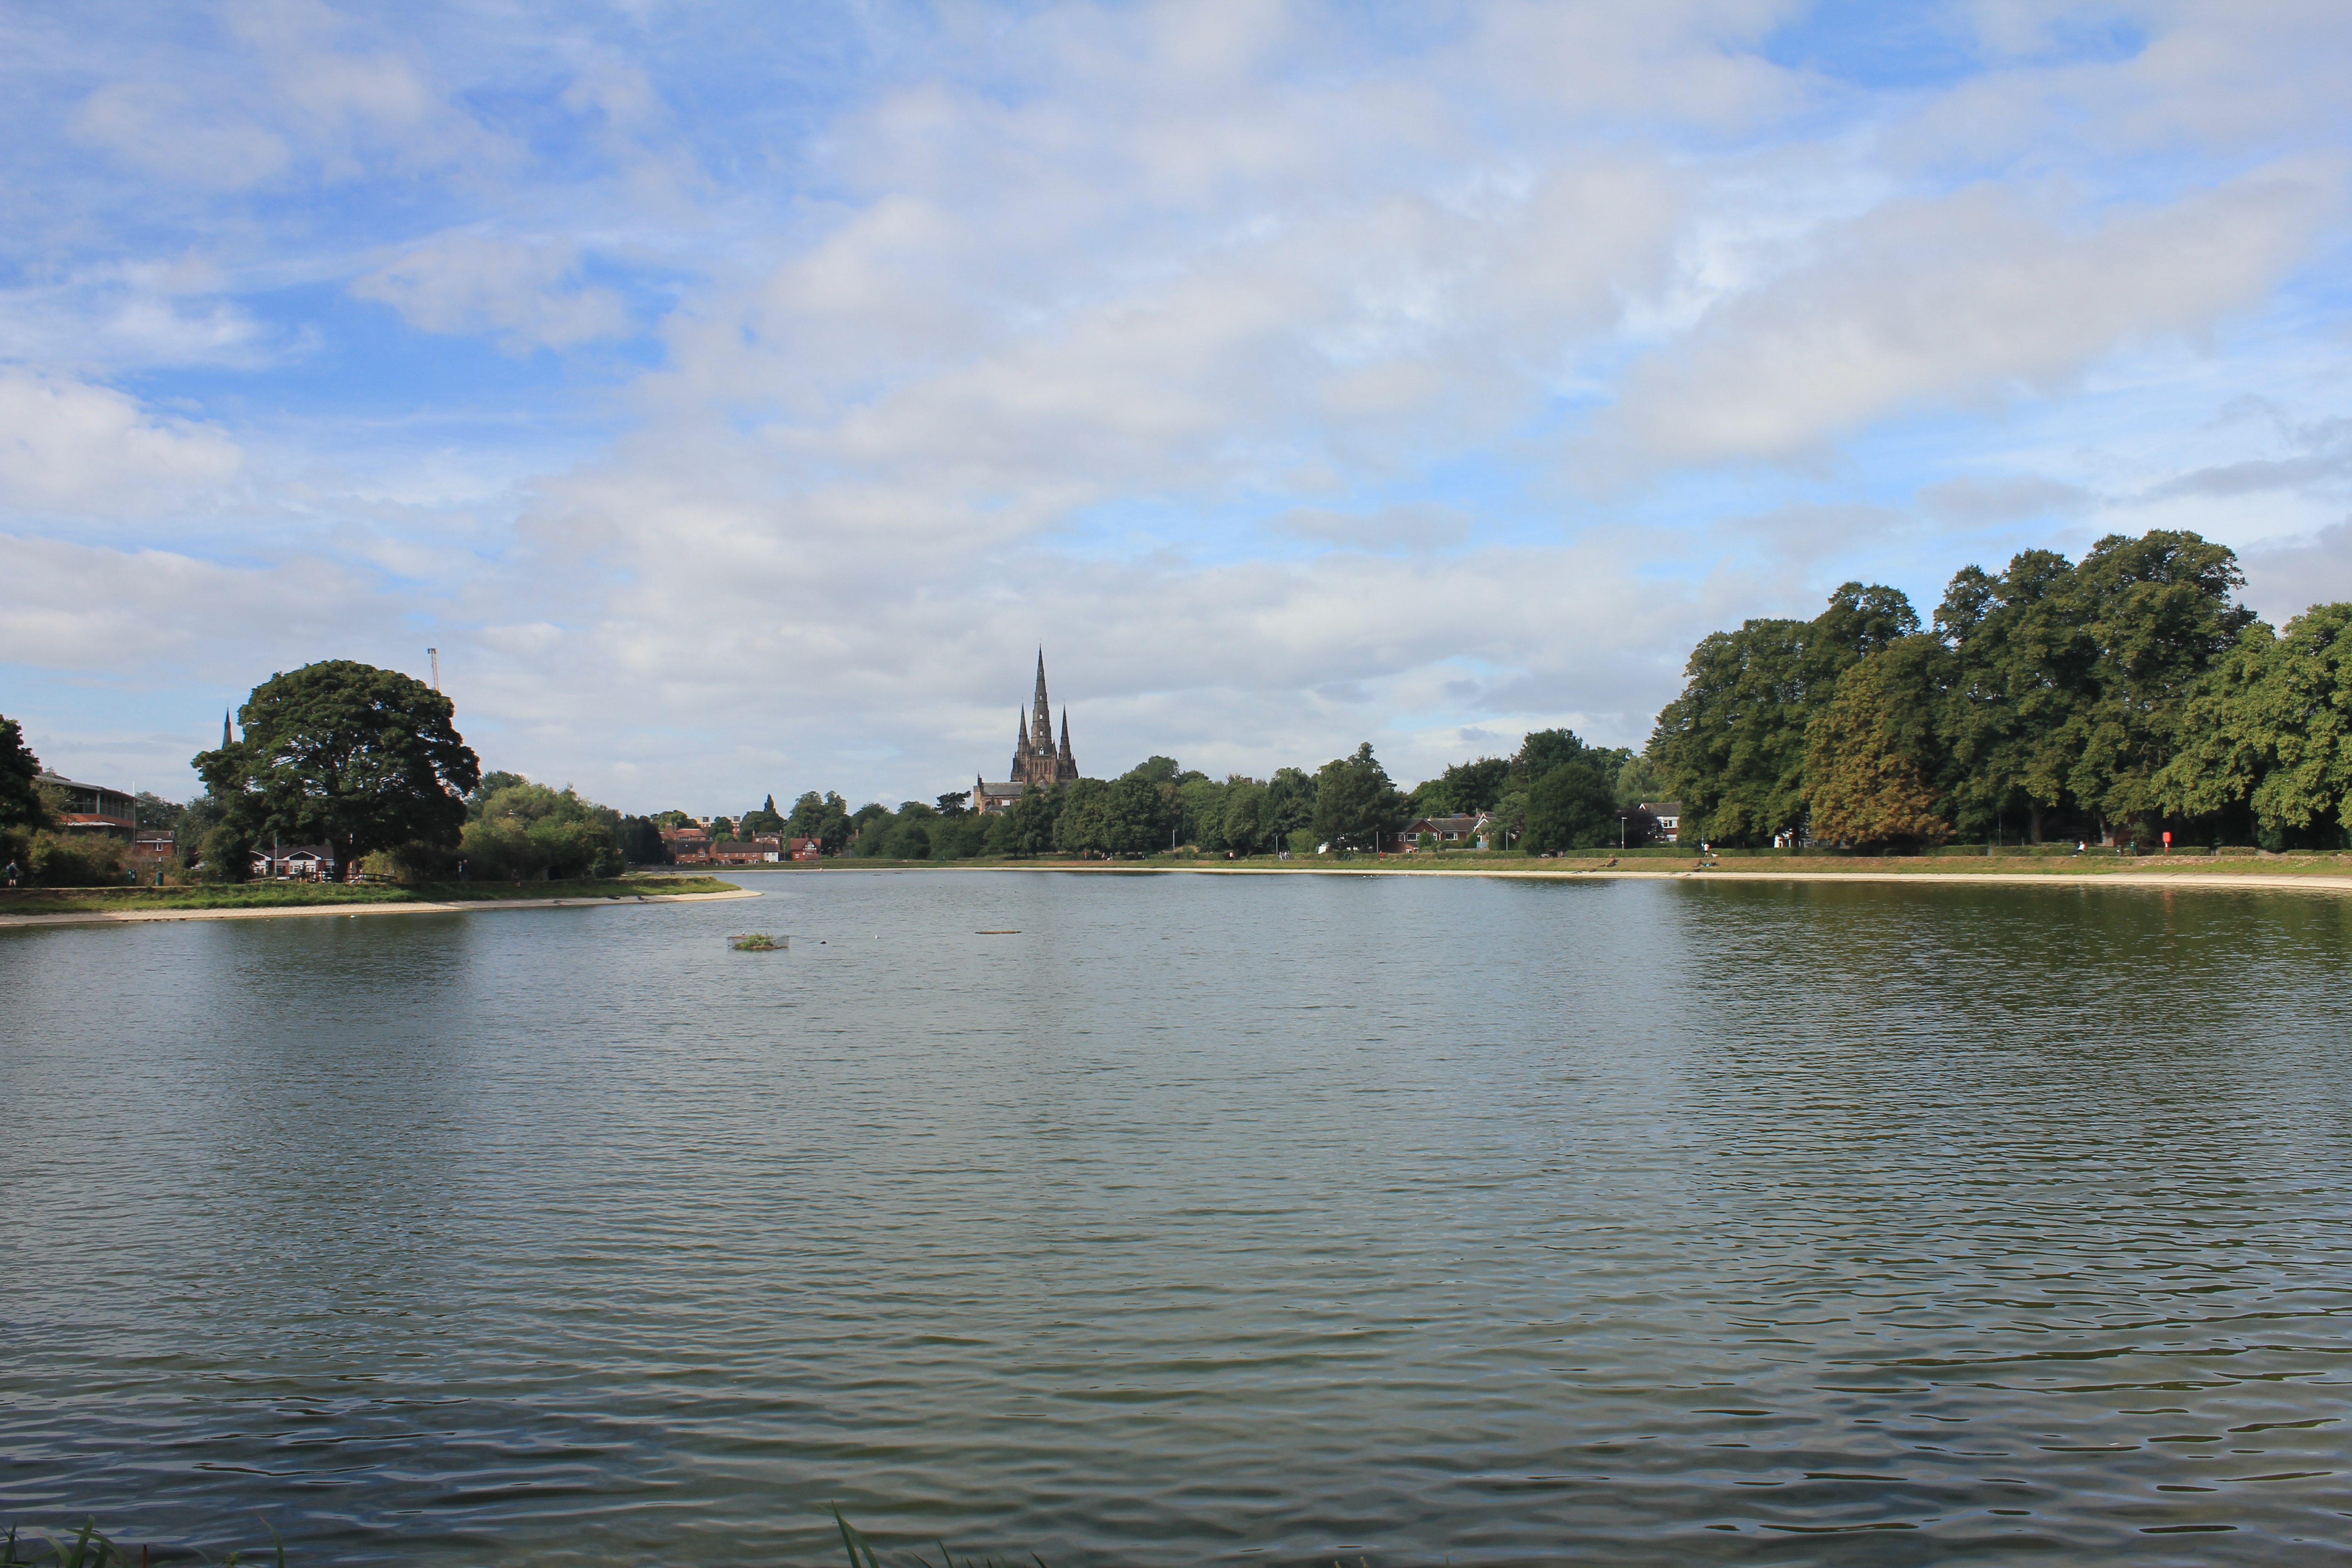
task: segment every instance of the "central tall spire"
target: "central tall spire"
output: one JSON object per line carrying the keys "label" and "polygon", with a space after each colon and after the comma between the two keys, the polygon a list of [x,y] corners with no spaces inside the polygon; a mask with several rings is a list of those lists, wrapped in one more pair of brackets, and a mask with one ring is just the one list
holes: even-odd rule
{"label": "central tall spire", "polygon": [[1034,702],[1034,717],[1030,728],[1034,746],[1041,752],[1051,748],[1053,731],[1041,647],[1038,653]]}

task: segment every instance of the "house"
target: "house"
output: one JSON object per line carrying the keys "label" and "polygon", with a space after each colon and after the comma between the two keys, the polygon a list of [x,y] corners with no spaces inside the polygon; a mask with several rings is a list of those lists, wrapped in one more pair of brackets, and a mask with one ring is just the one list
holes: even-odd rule
{"label": "house", "polygon": [[784,850],[779,837],[765,834],[750,839],[724,840],[709,846],[707,857],[711,863],[730,865],[780,862],[784,858]]}
{"label": "house", "polygon": [[711,863],[712,842],[707,830],[699,826],[660,829],[661,836],[674,863],[684,865],[706,865]]}
{"label": "house", "polygon": [[177,857],[176,832],[171,828],[152,829],[143,828],[136,831],[132,837],[131,852],[134,857],[153,859],[170,859]]}
{"label": "house", "polygon": [[1421,836],[1426,832],[1440,847],[1472,842],[1486,832],[1489,817],[1486,813],[1420,817],[1406,824],[1395,836],[1398,848],[1416,846]]}
{"label": "house", "polygon": [[811,861],[820,858],[822,854],[822,841],[817,837],[796,837],[790,838],[788,847],[788,858],[794,861]]}
{"label": "house", "polygon": [[37,785],[58,789],[64,797],[59,824],[68,831],[100,831],[131,835],[135,820],[135,802],[130,794],[104,786],[70,781],[52,772],[44,772],[37,776]]}
{"label": "house", "polygon": [[1656,819],[1659,826],[1659,837],[1665,843],[1677,843],[1680,806],[1678,802],[1662,802],[1658,803],[1640,803],[1638,809]]}
{"label": "house", "polygon": [[256,877],[305,880],[331,880],[334,876],[335,863],[332,848],[327,846],[299,846],[296,847],[278,847],[275,850],[257,853],[253,862],[253,873]]}

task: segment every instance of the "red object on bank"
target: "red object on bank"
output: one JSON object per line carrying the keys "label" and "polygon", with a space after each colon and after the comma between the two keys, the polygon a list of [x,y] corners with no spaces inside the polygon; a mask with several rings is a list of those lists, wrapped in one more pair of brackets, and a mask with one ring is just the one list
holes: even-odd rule
{"label": "red object on bank", "polygon": [[2172,835],[2168,830],[2162,833],[2162,838],[2165,853],[2168,855],[2170,845],[2172,841]]}

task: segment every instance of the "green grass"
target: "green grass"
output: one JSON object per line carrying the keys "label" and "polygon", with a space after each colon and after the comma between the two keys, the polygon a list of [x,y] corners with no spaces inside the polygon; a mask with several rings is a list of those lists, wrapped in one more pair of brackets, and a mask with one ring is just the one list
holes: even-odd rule
{"label": "green grass", "polygon": [[551,882],[472,882],[402,885],[381,883],[358,884],[267,883],[153,888],[32,889],[0,889],[0,915],[260,909],[431,902],[470,902],[603,897],[616,900],[648,896],[737,890],[737,885],[709,877],[633,876],[617,879]]}

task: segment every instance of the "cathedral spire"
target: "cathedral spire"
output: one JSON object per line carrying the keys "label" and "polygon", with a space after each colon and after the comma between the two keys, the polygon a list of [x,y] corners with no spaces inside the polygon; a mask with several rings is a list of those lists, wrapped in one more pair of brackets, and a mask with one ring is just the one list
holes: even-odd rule
{"label": "cathedral spire", "polygon": [[[1069,736],[1067,710],[1066,705],[1063,716],[1058,757],[1060,763],[1066,765],[1072,764],[1072,754]],[[1069,768],[1070,775],[1075,776],[1074,768]]]}
{"label": "cathedral spire", "polygon": [[226,750],[233,743],[229,710],[225,708],[222,749]]}

